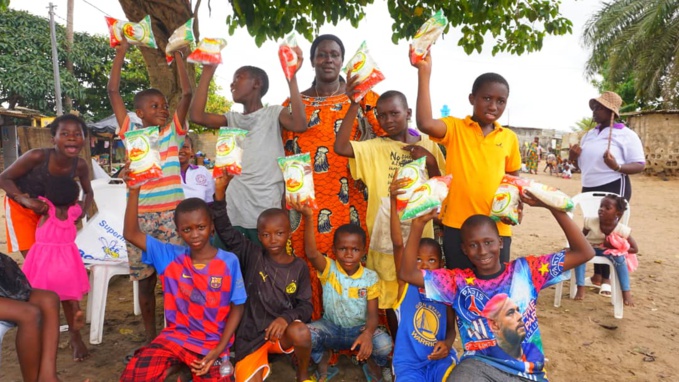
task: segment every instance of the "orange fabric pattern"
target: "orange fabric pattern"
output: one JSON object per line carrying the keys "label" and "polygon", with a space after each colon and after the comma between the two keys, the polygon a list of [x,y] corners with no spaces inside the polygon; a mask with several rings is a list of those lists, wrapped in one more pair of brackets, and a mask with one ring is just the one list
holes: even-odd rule
{"label": "orange fabric pattern", "polygon": [[[326,97],[314,97],[302,96],[308,123],[308,130],[303,133],[283,132],[283,141],[286,155],[309,152],[312,158],[314,185],[318,209],[314,211],[314,221],[318,251],[333,259],[332,247],[334,230],[343,224],[350,223],[359,224],[365,231],[366,227],[365,221],[367,205],[367,190],[361,191],[349,173],[348,158],[336,155],[333,148],[335,136],[350,105],[350,101],[345,94]],[[363,140],[378,136],[386,136],[385,132],[380,128],[375,115],[375,106],[379,96],[371,90],[361,102],[361,109],[352,129],[352,140]],[[306,259],[303,236],[304,224],[300,215],[292,209],[290,216],[292,230],[291,245],[293,255]],[[309,262],[312,290],[313,320],[321,319],[322,305],[322,290],[315,270]],[[364,124],[358,124],[361,118],[368,122]],[[289,106],[289,100],[285,100],[284,106]]]}

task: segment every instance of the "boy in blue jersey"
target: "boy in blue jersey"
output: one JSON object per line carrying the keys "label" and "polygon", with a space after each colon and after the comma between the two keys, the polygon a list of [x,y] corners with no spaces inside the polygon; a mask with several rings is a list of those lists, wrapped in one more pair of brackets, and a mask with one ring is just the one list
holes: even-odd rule
{"label": "boy in blue jersey", "polygon": [[137,217],[140,189],[130,187],[124,221],[124,238],[142,250],[142,261],[155,267],[162,280],[167,327],[148,345],[138,350],[128,364],[120,380],[124,382],[153,381],[164,380],[172,366],[181,363],[190,367],[193,381],[232,381],[231,377],[221,377],[218,359],[228,355],[235,331],[243,315],[246,292],[237,257],[232,253],[215,248],[209,242],[214,229],[210,209],[201,198],[189,198],[178,204],[174,216],[178,234],[188,245],[182,246],[162,242],[141,230]]}
{"label": "boy in blue jersey", "polygon": [[417,253],[424,224],[436,216],[436,212],[414,219],[399,273],[401,279],[419,287],[424,287],[428,298],[451,305],[457,314],[458,327],[463,344],[464,353],[459,364],[452,371],[448,380],[464,381],[479,380],[508,381],[547,381],[544,365],[544,354],[537,318],[536,306],[539,291],[564,279],[561,273],[588,261],[594,256],[594,252],[579,228],[566,213],[549,207],[528,193],[521,196],[524,203],[549,209],[568,239],[570,249],[540,256],[530,256],[505,263],[499,262],[502,243],[495,222],[485,215],[473,215],[464,222],[461,228],[463,252],[473,264],[473,268],[446,270],[418,270],[417,265]]}
{"label": "boy in blue jersey", "polygon": [[[457,355],[453,345],[456,336],[455,329],[455,314],[450,306],[427,299],[423,289],[406,283],[399,278],[397,300],[393,307],[398,319],[398,329],[396,335],[396,351],[393,356],[393,370],[397,381],[402,382],[412,381],[421,382],[444,382],[457,362]],[[398,169],[394,174],[390,187],[390,198],[391,204],[390,227],[396,273],[400,271],[404,245],[400,219],[397,210],[397,195],[406,193],[401,189],[407,185],[408,179],[398,179]],[[433,238],[421,238],[417,254],[417,267],[422,270],[433,270],[443,267],[441,247]]]}
{"label": "boy in blue jersey", "polygon": [[361,266],[361,260],[366,253],[366,233],[360,226],[353,224],[342,225],[335,231],[333,239],[333,250],[336,260],[329,260],[317,250],[315,235],[315,224],[310,224],[309,220],[313,218],[313,209],[300,203],[299,196],[294,200],[288,195],[286,203],[302,214],[305,220],[304,236],[306,256],[317,271],[323,290],[324,317],[308,325],[311,332],[312,351],[311,358],[318,366],[316,380],[327,381],[337,372],[328,370],[329,350],[358,350],[357,358],[359,362],[366,362],[362,367],[368,381],[378,381],[382,379],[382,368],[386,365],[393,346],[391,337],[385,332],[378,328],[378,304],[379,290],[377,273]]}

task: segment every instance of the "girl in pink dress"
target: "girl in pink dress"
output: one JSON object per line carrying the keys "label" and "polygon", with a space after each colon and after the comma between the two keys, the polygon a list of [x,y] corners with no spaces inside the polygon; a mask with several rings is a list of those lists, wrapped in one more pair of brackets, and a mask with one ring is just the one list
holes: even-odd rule
{"label": "girl in pink dress", "polygon": [[82,209],[78,203],[79,188],[76,182],[70,177],[51,177],[47,181],[45,198],[40,197],[48,206],[47,212],[42,216],[35,233],[36,240],[27,255],[23,267],[23,271],[34,288],[50,290],[56,292],[61,301],[68,325],[71,338],[70,343],[73,349],[73,356],[75,361],[81,361],[89,355],[87,348],[80,335],[80,330],[84,324],[84,314],[80,309],[79,302],[85,293],[89,292],[89,280],[75,241],[77,230],[75,223],[81,217]]}

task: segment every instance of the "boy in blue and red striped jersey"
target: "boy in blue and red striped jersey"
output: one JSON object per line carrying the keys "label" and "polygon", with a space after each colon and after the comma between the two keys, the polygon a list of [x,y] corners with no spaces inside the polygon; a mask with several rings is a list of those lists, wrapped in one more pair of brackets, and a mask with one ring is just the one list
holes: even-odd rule
{"label": "boy in blue and red striped jersey", "polygon": [[178,234],[188,245],[184,246],[163,243],[142,231],[137,218],[140,188],[130,188],[124,222],[124,238],[142,250],[142,262],[153,265],[162,279],[167,326],[150,344],[138,350],[128,364],[120,381],[155,381],[164,380],[171,366],[181,363],[190,366],[193,381],[232,381],[231,376],[220,376],[218,360],[227,355],[233,340],[233,335],[243,315],[246,293],[238,259],[234,254],[213,247],[209,242],[214,230],[209,206],[200,198],[190,198],[183,201],[176,208],[174,218]]}

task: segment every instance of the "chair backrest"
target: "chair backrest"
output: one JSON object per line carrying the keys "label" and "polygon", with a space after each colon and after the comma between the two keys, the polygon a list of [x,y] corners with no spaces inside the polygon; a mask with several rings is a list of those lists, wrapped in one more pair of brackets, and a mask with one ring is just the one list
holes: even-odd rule
{"label": "chair backrest", "polygon": [[91,181],[95,202],[99,211],[109,210],[121,216],[121,220],[124,215],[127,199],[126,201],[127,193],[126,186],[122,179],[110,178],[112,179],[95,179]]}
{"label": "chair backrest", "polygon": [[[574,205],[574,209],[579,206],[584,218],[597,217],[601,201],[606,195],[610,194],[620,196],[614,193],[593,191],[595,192],[586,192],[575,195],[572,199]],[[631,212],[630,206],[628,202],[627,209],[624,213],[620,221],[620,222],[628,226]],[[572,212],[568,214],[572,217]]]}

